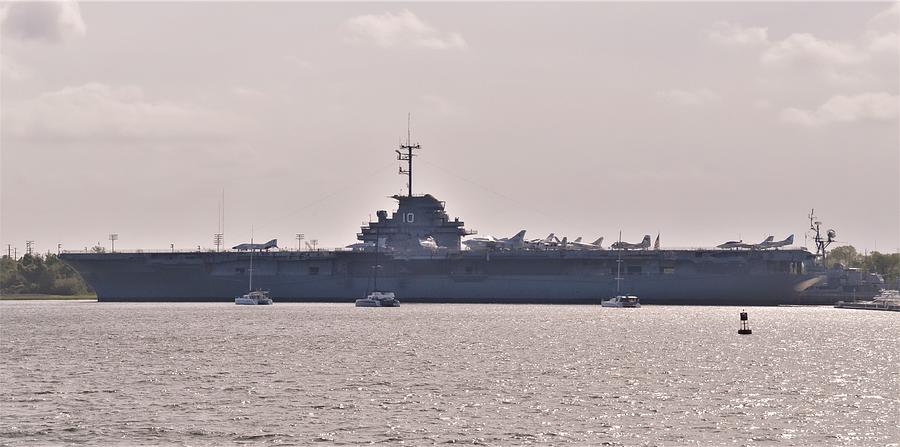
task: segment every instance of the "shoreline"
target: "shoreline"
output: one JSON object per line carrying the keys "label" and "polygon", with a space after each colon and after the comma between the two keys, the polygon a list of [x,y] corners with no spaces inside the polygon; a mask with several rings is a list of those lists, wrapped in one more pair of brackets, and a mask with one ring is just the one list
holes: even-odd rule
{"label": "shoreline", "polygon": [[97,296],[93,294],[79,295],[63,295],[41,294],[5,294],[0,296],[0,301],[22,301],[43,300],[66,301],[84,300],[97,301]]}

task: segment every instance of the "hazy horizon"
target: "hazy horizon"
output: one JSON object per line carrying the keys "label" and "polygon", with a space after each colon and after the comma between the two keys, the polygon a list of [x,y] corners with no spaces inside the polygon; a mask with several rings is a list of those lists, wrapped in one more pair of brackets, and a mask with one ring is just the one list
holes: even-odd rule
{"label": "hazy horizon", "polygon": [[226,197],[226,246],[254,240],[278,239],[282,247],[295,248],[298,231],[326,248],[353,244],[360,225],[381,209],[394,210],[393,194],[406,193],[394,151],[412,113],[412,140],[424,146],[416,160],[414,193],[429,193],[447,202],[447,212],[481,235],[509,236],[525,228],[529,239],[555,235],[593,239],[639,241],[644,234],[661,235],[662,247],[713,246],[732,239],[753,242],[795,234],[795,245],[803,245],[811,207],[839,241],[861,250],[893,252],[900,246],[900,123],[898,107],[900,3],[859,3],[2,3],[0,55],[0,242],[24,252],[27,239],[41,252],[109,245],[108,233],[120,234],[115,248],[212,248],[223,189]]}

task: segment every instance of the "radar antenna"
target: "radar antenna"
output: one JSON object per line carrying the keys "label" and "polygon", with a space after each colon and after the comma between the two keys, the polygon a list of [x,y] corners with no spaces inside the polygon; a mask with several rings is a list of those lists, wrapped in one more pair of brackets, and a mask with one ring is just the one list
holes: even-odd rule
{"label": "radar antenna", "polygon": [[827,230],[825,239],[822,237],[820,229],[822,222],[815,219],[819,219],[814,214],[814,209],[812,209],[808,217],[810,221],[810,230],[814,232],[814,241],[816,245],[816,257],[821,259],[822,265],[825,265],[826,249],[835,239],[837,233],[832,229]]}
{"label": "radar antenna", "polygon": [[407,140],[405,145],[401,143],[396,151],[399,161],[406,161],[408,164],[405,170],[401,164],[399,170],[399,174],[402,175],[406,174],[408,177],[408,196],[412,198],[413,192],[413,181],[413,157],[416,155],[412,152],[421,148],[419,144],[413,145],[411,143],[411,133],[410,128],[411,114],[408,113],[408,131]]}

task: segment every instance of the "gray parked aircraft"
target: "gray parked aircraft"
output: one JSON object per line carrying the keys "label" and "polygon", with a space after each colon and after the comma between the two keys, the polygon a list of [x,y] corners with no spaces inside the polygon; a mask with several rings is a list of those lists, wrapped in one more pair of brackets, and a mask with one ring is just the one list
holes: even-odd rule
{"label": "gray parked aircraft", "polygon": [[527,230],[522,230],[512,237],[498,239],[491,236],[477,237],[462,241],[463,245],[470,249],[479,249],[492,248],[511,249],[524,247],[525,243],[524,237]]}
{"label": "gray parked aircraft", "polygon": [[794,235],[793,234],[781,241],[772,242],[772,238],[771,236],[765,241],[759,244],[756,248],[762,249],[775,248],[786,246],[793,244]]}
{"label": "gray parked aircraft", "polygon": [[640,243],[634,244],[620,241],[612,244],[610,247],[612,249],[622,249],[626,250],[633,249],[641,249],[645,250],[650,248],[651,244],[651,235],[645,235],[643,239]]}
{"label": "gray parked aircraft", "polygon": [[257,250],[267,250],[277,247],[277,239],[273,239],[263,244],[245,243],[237,245],[231,248],[240,251]]}
{"label": "gray parked aircraft", "polygon": [[570,248],[586,250],[598,250],[603,249],[601,245],[604,239],[602,236],[593,242],[589,243],[583,242],[581,237],[578,237],[576,240],[567,244],[567,248]]}
{"label": "gray parked aircraft", "polygon": [[736,241],[729,241],[724,243],[717,246],[717,248],[737,248],[754,249],[763,248],[763,245],[769,243],[773,241],[774,237],[770,235],[768,237],[758,244],[747,244],[742,242],[742,240]]}

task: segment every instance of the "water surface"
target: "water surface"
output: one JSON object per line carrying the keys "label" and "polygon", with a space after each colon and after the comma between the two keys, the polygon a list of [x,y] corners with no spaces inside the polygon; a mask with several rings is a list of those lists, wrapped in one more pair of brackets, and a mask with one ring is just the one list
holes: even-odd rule
{"label": "water surface", "polygon": [[455,443],[494,445],[526,444],[625,445],[900,445],[900,314],[815,307],[748,308],[753,336],[737,336],[739,308],[646,306],[640,309],[608,309],[595,306],[477,305],[406,304],[396,309],[355,308],[349,304],[279,304],[257,307],[222,304],[131,304],[84,302],[0,302],[0,445],[88,444],[119,445],[313,444],[400,443],[411,445]]}

